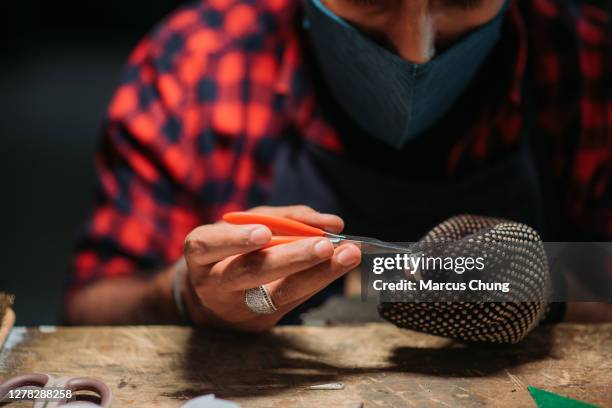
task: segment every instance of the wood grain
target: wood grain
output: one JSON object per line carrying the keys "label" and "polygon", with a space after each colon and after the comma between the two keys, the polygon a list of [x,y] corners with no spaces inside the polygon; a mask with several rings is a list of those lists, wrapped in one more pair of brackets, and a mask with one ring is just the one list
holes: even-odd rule
{"label": "wood grain", "polygon": [[[509,347],[463,346],[441,338],[399,329],[387,324],[374,323],[351,326],[329,327],[280,327],[267,334],[251,335],[176,327],[85,327],[59,328],[53,334],[30,328],[23,342],[0,355],[0,378],[33,371],[67,375],[84,375],[98,377],[111,386],[115,394],[115,407],[178,407],[187,399],[207,393],[238,402],[245,407],[350,407],[362,401],[365,407],[431,407],[465,406],[534,407],[526,387],[530,385],[603,406],[612,406],[612,325],[561,325],[539,328],[520,344]],[[343,390],[307,390],[308,385],[342,381],[347,385]]]}

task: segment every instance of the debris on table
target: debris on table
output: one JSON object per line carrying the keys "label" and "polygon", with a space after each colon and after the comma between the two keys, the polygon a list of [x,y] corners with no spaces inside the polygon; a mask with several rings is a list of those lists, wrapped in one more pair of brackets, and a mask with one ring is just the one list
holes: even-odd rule
{"label": "debris on table", "polygon": [[207,394],[190,400],[180,408],[240,408],[240,405],[226,400],[216,398],[214,394]]}
{"label": "debris on table", "polygon": [[315,385],[309,386],[308,389],[313,390],[341,390],[345,388],[345,387],[344,383],[340,382],[334,382],[336,383],[331,383]]}

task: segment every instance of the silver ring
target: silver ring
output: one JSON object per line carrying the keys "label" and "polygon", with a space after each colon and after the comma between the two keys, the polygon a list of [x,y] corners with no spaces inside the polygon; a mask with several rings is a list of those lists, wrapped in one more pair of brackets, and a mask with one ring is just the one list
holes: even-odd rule
{"label": "silver ring", "polygon": [[245,290],[244,301],[247,307],[254,312],[258,314],[270,314],[274,313],[277,309],[273,302],[267,289],[264,284],[259,287]]}

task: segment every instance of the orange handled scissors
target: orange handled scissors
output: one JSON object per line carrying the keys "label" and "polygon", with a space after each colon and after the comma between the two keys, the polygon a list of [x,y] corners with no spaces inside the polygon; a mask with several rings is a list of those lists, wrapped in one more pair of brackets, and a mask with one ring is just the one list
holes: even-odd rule
{"label": "orange handled scissors", "polygon": [[397,252],[401,253],[412,252],[406,247],[382,241],[374,238],[335,234],[327,232],[322,229],[288,218],[249,212],[230,212],[223,215],[223,220],[229,223],[242,225],[247,224],[259,224],[267,226],[274,234],[270,241],[265,247],[270,247],[282,244],[290,243],[301,239],[318,236],[328,238],[334,245],[338,245],[344,242],[353,243],[359,246],[364,253],[380,253]]}

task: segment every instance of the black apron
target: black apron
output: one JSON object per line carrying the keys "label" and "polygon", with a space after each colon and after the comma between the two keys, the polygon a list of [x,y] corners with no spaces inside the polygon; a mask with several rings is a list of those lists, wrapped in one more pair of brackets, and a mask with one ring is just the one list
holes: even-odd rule
{"label": "black apron", "polygon": [[[433,227],[446,219],[458,214],[469,214],[499,217],[527,224],[541,232],[543,227],[541,190],[533,157],[525,129],[518,150],[476,174],[457,180],[415,182],[367,168],[353,162],[348,158],[327,151],[306,141],[296,142],[297,138],[289,138],[278,147],[275,166],[275,177],[269,203],[277,206],[304,204],[322,212],[338,214],[344,219],[346,233],[356,235],[369,236],[388,241],[413,242],[418,240]],[[340,279],[287,316],[281,323],[299,323],[299,315],[306,310],[319,304],[330,295],[342,293],[344,281]]]}
{"label": "black apron", "polygon": [[417,241],[434,226],[448,218],[461,213],[500,217],[527,224],[540,231],[542,224],[542,201],[538,178],[528,143],[521,143],[519,150],[496,164],[474,175],[458,181],[410,182],[361,167],[347,159],[306,142],[301,148],[284,144],[279,147],[275,170],[276,176],[272,191],[271,205],[306,204],[319,211],[339,214],[345,221],[347,233],[374,237],[388,241],[405,242]]}

